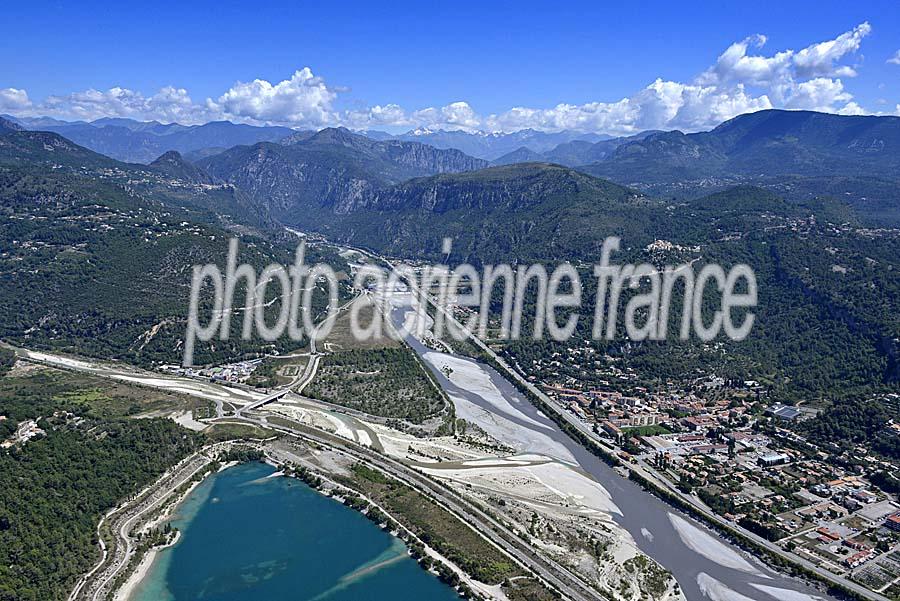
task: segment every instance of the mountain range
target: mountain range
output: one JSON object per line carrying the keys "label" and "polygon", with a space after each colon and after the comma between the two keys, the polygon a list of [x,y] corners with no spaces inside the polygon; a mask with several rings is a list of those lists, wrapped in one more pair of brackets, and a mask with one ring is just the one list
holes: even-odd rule
{"label": "mountain range", "polygon": [[[719,184],[760,183],[773,176],[829,177],[834,176],[862,176],[894,179],[898,166],[896,148],[900,141],[900,117],[839,116],[805,111],[768,110],[739,116],[707,132],[694,133],[647,131],[630,136],[616,137],[567,131],[551,133],[526,130],[510,133],[491,133],[418,129],[397,136],[381,132],[362,132],[360,136],[381,143],[415,142],[443,150],[453,149],[497,165],[531,162],[545,162],[578,167],[586,172],[657,193],[705,192]],[[207,158],[237,146],[250,146],[262,142],[282,142],[290,145],[314,135],[315,131],[298,131],[283,127],[265,127],[218,122],[189,126],[108,117],[91,122],[66,122],[48,118],[17,118],[6,115],[3,120],[25,129],[52,131],[94,151],[122,161],[149,163],[171,149],[178,152],[191,162]]]}
{"label": "mountain range", "polygon": [[[307,135],[315,132],[300,132],[286,127],[256,126],[226,122],[213,122],[201,125],[186,126],[175,123],[144,122],[123,118],[104,118],[89,122],[82,121],[68,122],[46,117],[14,117],[4,114],[2,118],[17,124],[25,129],[48,131],[58,133],[83,146],[122,161],[148,163],[167,151],[175,150],[192,160],[207,157],[237,145],[251,145],[262,141],[276,142],[290,136]],[[377,131],[356,132],[375,141],[417,142],[441,149],[457,149],[471,156],[490,161],[524,147],[538,154],[550,151],[560,145],[575,142],[590,144],[613,139],[612,136],[568,131],[549,133],[526,129],[512,133],[495,133],[417,129],[403,134],[395,135]]]}
{"label": "mountain range", "polygon": [[0,173],[12,178],[19,178],[26,174],[39,178],[65,182],[63,188],[70,187],[74,190],[94,189],[100,184],[113,190],[109,195],[110,199],[131,199],[195,222],[231,227],[270,228],[274,224],[265,205],[253,202],[244,191],[224,182],[218,182],[203,170],[186,161],[175,151],[167,152],[149,165],[124,163],[85,148],[54,132],[24,130],[7,127],[0,121]]}
{"label": "mountain range", "polygon": [[492,161],[493,165],[501,165],[528,162],[548,162],[573,167],[586,165],[604,160],[611,156],[618,147],[629,142],[641,140],[661,132],[649,130],[631,136],[611,138],[594,142],[583,139],[576,139],[558,144],[551,149],[539,152],[527,146],[523,146]]}
{"label": "mountain range", "polygon": [[171,149],[183,154],[196,153],[204,155],[222,151],[236,145],[278,140],[294,133],[293,129],[282,127],[261,127],[222,121],[190,126],[109,118],[100,119],[92,122],[68,122],[45,118],[17,118],[4,115],[5,119],[13,122],[25,129],[48,131],[57,133],[82,146],[124,162],[148,163]]}
{"label": "mountain range", "polygon": [[[240,188],[216,180],[171,150],[149,166],[124,163],[93,152],[53,132],[20,130],[0,120],[0,337],[26,345],[121,359],[144,365],[177,362],[185,325],[193,265],[217,261],[234,235],[242,237],[242,259],[260,268],[274,261],[290,262],[296,238],[286,232]],[[236,340],[202,347],[203,363],[260,348],[267,343]],[[310,249],[318,261],[332,261],[337,271],[347,268],[327,250]]]}
{"label": "mountain range", "polygon": [[[92,313],[102,294],[113,294],[108,269],[118,269],[136,294],[147,294],[153,285],[128,262],[152,256],[154,276],[171,271],[185,276],[188,264],[208,260],[219,241],[238,230],[251,240],[272,238],[284,224],[398,257],[444,259],[439,245],[446,235],[455,238],[450,262],[594,261],[607,234],[624,238],[623,260],[659,263],[699,260],[753,265],[760,283],[758,337],[720,350],[690,343],[677,346],[604,347],[603,352],[628,356],[630,366],[659,378],[708,373],[767,382],[777,399],[834,398],[895,388],[900,374],[896,339],[900,339],[900,238],[892,228],[899,214],[896,175],[900,118],[860,118],[801,112],[767,111],[738,117],[707,133],[655,132],[624,140],[571,140],[544,151],[517,151],[518,159],[539,161],[496,166],[460,151],[389,137],[378,140],[339,128],[291,132],[277,140],[235,146],[192,162],[178,151],[163,152],[148,165],[125,163],[87,149],[55,132],[23,130],[14,120],[0,120],[0,207],[9,218],[0,222],[0,239],[15,252],[0,258],[9,286],[0,290],[13,310],[0,314],[0,335],[14,338],[39,321],[44,344],[94,345],[108,355],[121,356],[134,352],[123,333],[112,346],[98,341],[121,330],[133,338],[153,325],[155,316],[173,314],[175,290],[148,316],[136,306]],[[25,281],[29,290],[39,290],[44,277],[63,278],[51,296],[35,294],[23,309],[15,303]],[[601,159],[577,168],[546,162],[548,154],[587,156],[593,152]],[[117,127],[162,138],[176,133],[146,133],[163,126],[114,123],[95,128]],[[695,185],[694,177],[712,183],[695,187],[691,194],[657,194],[656,188]],[[507,349],[515,361],[527,361],[536,346],[522,343]],[[172,350],[156,346],[153,356],[164,357]],[[75,304],[76,312],[53,310]],[[106,287],[88,286],[92,277]],[[116,314],[128,316],[116,326]]]}
{"label": "mountain range", "polygon": [[318,132],[217,122],[194,126],[116,119],[66,123],[51,118],[4,118],[0,128],[51,130],[82,146],[119,160],[153,163],[156,169],[181,170],[181,175],[195,183],[229,182],[276,218],[325,207],[346,213],[354,203],[369,205],[375,193],[410,178],[522,163],[549,163],[567,166],[658,196],[689,199],[737,185],[750,184],[806,200],[840,193],[868,224],[900,225],[900,187],[895,185],[900,168],[900,118],[843,116],[803,111],[769,110],[738,116],[707,132],[690,133],[649,131],[617,138],[572,132],[547,133],[525,130],[511,134],[490,134],[418,129],[398,136],[377,132],[354,133],[344,128],[327,128]]}
{"label": "mountain range", "polygon": [[646,184],[717,177],[828,176],[838,175],[853,176],[896,177],[900,170],[900,117],[846,116],[803,111],[765,110],[736,117],[709,131],[687,134],[678,131],[660,132],[639,139],[622,142],[606,159],[582,168],[587,172],[619,181]]}
{"label": "mountain range", "polygon": [[441,258],[440,243],[447,235],[454,239],[453,260],[522,262],[587,257],[599,249],[605,234],[634,235],[637,241],[644,240],[645,226],[634,219],[637,214],[644,215],[647,207],[659,204],[634,190],[562,166],[543,163],[522,163],[460,173],[443,174],[413,179],[375,190],[327,215],[299,212],[293,215],[297,228],[318,230],[334,239],[400,256]]}
{"label": "mountain range", "polygon": [[[679,132],[644,132],[632,136],[592,142],[576,139],[540,153],[523,147],[490,163],[494,166],[545,163],[575,167],[580,171],[638,189],[650,196],[690,199],[738,185],[755,185],[800,201],[839,195],[863,223],[875,226],[900,226],[900,186],[895,185],[900,166],[900,117],[852,117],[797,111],[763,111],[734,118],[709,132],[686,134]],[[476,171],[490,164],[454,149],[438,149],[427,145],[390,138],[375,140],[339,127],[316,131],[295,132],[278,143],[265,142],[235,148],[195,161],[198,166],[217,179],[243,189],[277,219],[308,227],[312,218],[327,226],[327,215],[353,212],[354,207],[373,207],[387,197],[389,188],[416,177]]]}
{"label": "mountain range", "polygon": [[360,132],[367,135],[373,135],[378,139],[392,139],[404,141],[415,141],[443,149],[455,148],[475,157],[492,161],[523,147],[536,153],[543,153],[551,150],[562,144],[577,141],[592,143],[613,139],[608,135],[570,131],[552,132],[543,132],[530,129],[524,129],[513,133],[491,132],[468,132],[461,130],[435,130],[421,128],[396,136],[385,137],[387,134]]}
{"label": "mountain range", "polygon": [[410,178],[426,175],[476,170],[488,166],[486,161],[468,156],[456,149],[439,149],[416,142],[394,140],[376,141],[341,128],[328,128],[317,132],[298,132],[278,143],[263,142],[250,146],[237,146],[226,151],[197,161],[197,165],[213,176],[244,190],[274,216],[287,222],[298,223],[318,215],[322,211],[340,213],[349,211],[355,203],[362,202],[376,191]]}

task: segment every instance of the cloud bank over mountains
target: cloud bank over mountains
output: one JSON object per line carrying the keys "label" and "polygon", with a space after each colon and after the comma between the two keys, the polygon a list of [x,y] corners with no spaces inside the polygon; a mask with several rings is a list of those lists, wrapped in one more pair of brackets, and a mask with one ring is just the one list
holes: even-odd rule
{"label": "cloud bank over mountains", "polygon": [[707,129],[741,113],[772,108],[804,109],[845,114],[867,114],[844,84],[858,74],[861,43],[873,28],[866,22],[834,38],[797,50],[784,50],[765,55],[766,36],[758,34],[731,44],[707,70],[687,83],[658,79],[630,96],[613,102],[596,101],[583,104],[560,104],[551,108],[514,107],[502,113],[482,115],[465,101],[411,111],[394,103],[352,110],[336,108],[345,89],[330,85],[307,66],[297,71],[288,79],[275,83],[260,79],[237,83],[216,98],[194,101],[186,88],[166,87],[151,96],[118,86],[106,91],[90,90],[33,101],[24,89],[0,88],[0,111],[19,116],[47,116],[72,120],[91,120],[106,116],[194,124],[216,120],[310,128],[342,125],[354,129],[430,128],[512,132],[526,128],[624,134],[650,129],[680,129],[688,131]]}

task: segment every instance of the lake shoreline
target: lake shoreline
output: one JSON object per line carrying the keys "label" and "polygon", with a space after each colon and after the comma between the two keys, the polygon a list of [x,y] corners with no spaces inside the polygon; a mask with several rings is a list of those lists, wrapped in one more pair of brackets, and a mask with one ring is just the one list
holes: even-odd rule
{"label": "lake shoreline", "polygon": [[[269,511],[261,510],[260,515],[266,516],[258,526],[261,531],[271,531],[271,525],[265,526],[282,507],[291,507],[298,499],[290,493],[284,498],[285,491],[290,490],[291,484],[273,484],[283,477],[298,481],[316,497],[338,503],[323,507],[320,502],[312,502],[313,507],[323,508],[314,522],[322,522],[317,528],[326,528],[330,533],[343,532],[347,526],[343,511],[351,508],[353,514],[365,518],[365,534],[360,531],[350,537],[359,544],[361,554],[376,541],[383,541],[382,536],[388,536],[403,547],[403,553],[394,559],[371,566],[365,566],[370,557],[362,557],[360,563],[365,569],[355,566],[345,574],[336,574],[333,581],[327,579],[327,573],[317,574],[320,583],[305,585],[314,590],[324,582],[326,588],[338,590],[351,586],[356,580],[364,578],[390,582],[392,587],[397,585],[395,580],[402,573],[407,574],[405,581],[410,579],[409,571],[413,569],[423,576],[414,578],[423,589],[439,588],[453,598],[458,598],[457,591],[439,580],[434,572],[425,568],[410,551],[407,541],[396,532],[389,532],[365,513],[365,509],[344,502],[345,487],[335,484],[340,490],[320,490],[279,462],[267,459],[226,466],[211,475],[218,475],[227,470],[229,477],[223,481],[215,481],[210,487],[211,501],[205,498],[198,506],[199,512],[190,518],[191,536],[182,530],[178,542],[148,550],[124,585],[116,592],[115,601],[135,601],[152,598],[166,598],[167,588],[189,596],[190,587],[196,583],[196,578],[185,580],[185,570],[183,566],[191,565],[190,572],[195,574],[204,570],[204,562],[209,562],[215,553],[206,553],[210,521],[221,519],[215,512],[221,512],[223,507],[247,504],[246,495],[266,495],[266,503],[277,505],[277,509]],[[265,539],[266,543],[241,541],[243,560],[228,556],[231,563],[238,562],[237,570],[251,573],[238,576],[248,582],[257,582],[248,589],[263,595],[271,580],[285,582],[298,577],[305,570],[308,562],[299,563],[302,556],[311,554],[318,559],[329,554],[328,549],[339,543],[339,537],[326,533],[324,541],[321,534],[309,538],[320,542],[310,547],[296,548],[293,542],[289,548],[285,548],[282,541]],[[246,473],[236,473],[227,468],[233,467],[259,471],[271,469],[276,471],[262,475],[257,479],[245,481]],[[233,574],[214,569],[210,571],[209,580],[223,587]],[[192,486],[192,490],[175,502],[166,517],[178,512],[196,488]],[[266,486],[266,482],[273,483],[267,492],[245,488],[254,484]],[[244,534],[240,525],[234,536],[239,538]],[[350,523],[359,527],[360,522],[353,518]],[[406,563],[407,558],[416,562],[416,566]],[[329,526],[329,520],[337,519],[338,523]],[[303,493],[299,500],[310,498]],[[440,598],[436,590],[430,595]],[[211,517],[208,510],[215,506]],[[270,563],[278,565],[272,568],[267,567]],[[177,554],[167,556],[163,551]],[[347,494],[353,493],[352,489],[346,489]],[[278,559],[267,559],[274,554]],[[266,575],[262,576],[255,571],[261,571]],[[278,519],[280,527],[285,522]],[[226,587],[226,591],[238,590]],[[193,563],[196,556],[198,564]],[[347,574],[355,576],[348,579]]]}
{"label": "lake shoreline", "polygon": [[[113,601],[129,601],[145,580],[150,573],[154,563],[161,551],[176,546],[181,540],[183,535],[180,529],[171,541],[146,550],[134,568],[130,570],[128,576],[123,583],[113,594]],[[229,462],[220,465],[217,470],[210,470],[199,479],[194,482],[182,493],[169,500],[163,512],[144,525],[141,530],[146,530],[159,525],[171,519],[177,513],[193,492],[211,477],[237,464],[237,462]]]}

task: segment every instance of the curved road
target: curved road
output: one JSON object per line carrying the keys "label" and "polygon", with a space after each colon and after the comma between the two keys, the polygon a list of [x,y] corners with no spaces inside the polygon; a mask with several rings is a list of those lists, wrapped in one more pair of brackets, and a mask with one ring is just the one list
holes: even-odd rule
{"label": "curved road", "polygon": [[[69,601],[99,601],[110,598],[114,591],[110,589],[116,580],[129,565],[134,555],[134,541],[130,533],[140,522],[169,499],[172,492],[189,481],[200,471],[208,466],[212,460],[204,454],[210,449],[205,449],[186,458],[139,494],[137,498],[110,512],[97,528],[103,554],[99,563],[78,582],[69,597]],[[103,523],[109,523],[114,538],[108,545],[104,543],[100,532]]]}

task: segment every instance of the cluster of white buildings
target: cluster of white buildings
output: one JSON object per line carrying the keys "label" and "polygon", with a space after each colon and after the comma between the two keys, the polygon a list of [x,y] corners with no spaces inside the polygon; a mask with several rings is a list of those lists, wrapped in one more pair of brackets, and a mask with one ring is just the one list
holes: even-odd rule
{"label": "cluster of white buildings", "polygon": [[173,374],[206,379],[214,381],[222,381],[234,383],[244,383],[258,366],[262,363],[263,358],[237,362],[220,366],[199,368],[197,367],[189,368],[185,368],[175,365],[165,365],[160,368],[161,371]]}
{"label": "cluster of white buildings", "polygon": [[[19,424],[16,431],[10,439],[0,443],[0,448],[9,448],[17,444],[24,444],[36,436],[45,434],[45,431],[38,427],[37,420],[25,420]],[[5,420],[5,416],[0,416]]]}

